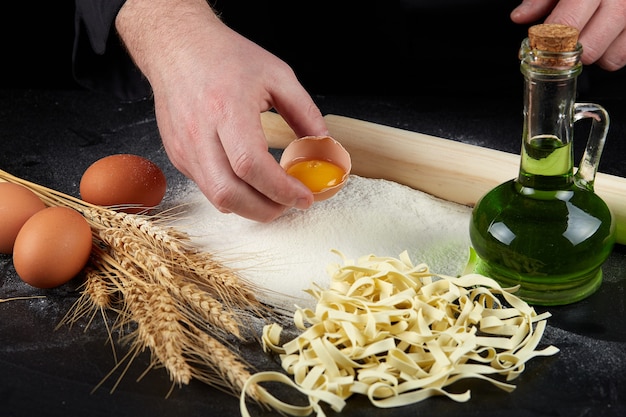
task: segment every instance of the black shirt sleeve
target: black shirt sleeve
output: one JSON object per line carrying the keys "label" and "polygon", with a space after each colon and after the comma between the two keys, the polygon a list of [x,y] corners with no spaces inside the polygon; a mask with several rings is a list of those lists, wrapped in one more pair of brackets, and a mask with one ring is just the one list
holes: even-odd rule
{"label": "black shirt sleeve", "polygon": [[75,19],[75,32],[72,61],[73,65],[73,76],[78,83],[91,90],[110,93],[123,100],[132,101],[148,97],[152,92],[146,79],[135,65],[115,30],[114,23],[116,16],[125,0],[76,0]]}

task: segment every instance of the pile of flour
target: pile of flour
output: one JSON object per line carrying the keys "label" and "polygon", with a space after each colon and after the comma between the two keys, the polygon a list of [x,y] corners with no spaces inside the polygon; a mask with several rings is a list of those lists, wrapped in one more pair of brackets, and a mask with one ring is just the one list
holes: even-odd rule
{"label": "pile of flour", "polygon": [[315,283],[326,288],[330,278],[325,270],[329,264],[343,264],[342,258],[331,250],[337,250],[351,260],[367,255],[398,257],[406,249],[414,264],[425,262],[433,272],[452,275],[461,273],[467,261],[469,246],[468,228],[471,208],[435,198],[427,194],[394,182],[351,175],[345,187],[331,199],[316,203],[306,211],[292,209],[271,223],[265,224],[245,219],[233,214],[223,214],[216,210],[192,182],[180,185],[168,204],[185,209],[171,224],[191,235],[195,243],[207,252],[216,254],[228,265],[240,270],[243,277],[265,289],[259,298],[278,307],[294,310],[294,306],[313,307],[316,301],[304,291]]}

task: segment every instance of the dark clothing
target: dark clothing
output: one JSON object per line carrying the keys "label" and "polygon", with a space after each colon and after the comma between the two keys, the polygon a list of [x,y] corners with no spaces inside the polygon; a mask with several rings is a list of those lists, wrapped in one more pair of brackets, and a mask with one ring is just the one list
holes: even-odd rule
{"label": "dark clothing", "polygon": [[73,75],[77,82],[89,89],[111,93],[123,100],[133,101],[147,97],[152,93],[148,82],[133,62],[115,31],[114,25],[115,17],[126,0],[76,0],[75,25],[75,34],[73,50]]}

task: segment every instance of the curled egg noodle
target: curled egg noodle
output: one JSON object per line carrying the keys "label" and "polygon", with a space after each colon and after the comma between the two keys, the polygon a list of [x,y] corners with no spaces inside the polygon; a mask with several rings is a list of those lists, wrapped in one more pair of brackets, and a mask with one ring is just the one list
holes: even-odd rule
{"label": "curled egg noodle", "polygon": [[[319,416],[325,416],[320,403],[327,403],[334,411],[340,411],[353,393],[367,396],[373,405],[383,408],[403,406],[421,401],[432,396],[443,395],[462,403],[470,399],[470,391],[456,394],[445,389],[459,380],[473,378],[485,380],[506,391],[511,391],[516,387],[509,382],[523,373],[527,361],[536,356],[548,356],[559,352],[553,345],[537,350],[550,313],[537,314],[533,308],[513,294],[516,288],[503,288],[491,278],[476,274],[453,277],[435,274],[424,264],[413,265],[405,251],[398,258],[367,256],[349,261],[339,251],[345,265],[331,265],[327,268],[332,281],[326,290],[317,286],[306,291],[317,300],[315,310],[296,308],[293,324],[302,332],[294,339],[280,345],[281,328],[278,324],[266,325],[263,332],[264,350],[278,353],[283,368],[293,379],[281,373],[270,371],[256,373],[247,381],[247,385],[270,381],[277,381],[290,385],[308,397],[308,406],[297,406],[286,404],[263,390],[264,402],[285,414],[304,416],[315,412]],[[243,394],[240,401],[242,416],[249,416]]]}

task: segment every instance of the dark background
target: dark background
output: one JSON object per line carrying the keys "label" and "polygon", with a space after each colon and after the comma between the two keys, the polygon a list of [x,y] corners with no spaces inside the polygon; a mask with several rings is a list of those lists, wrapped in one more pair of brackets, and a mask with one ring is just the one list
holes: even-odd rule
{"label": "dark background", "polygon": [[[521,81],[518,68],[517,52],[521,41],[526,35],[527,27],[514,24],[509,17],[510,11],[518,4],[518,0],[408,0],[364,1],[352,0],[303,2],[290,0],[213,0],[214,6],[228,25],[272,52],[290,64],[311,94],[363,94],[437,96],[491,95],[495,98],[520,95]],[[74,31],[74,2],[70,0],[38,1],[18,2],[5,7],[1,17],[0,36],[3,41],[3,67],[0,88],[35,88],[72,89],[79,88],[72,76],[71,60]],[[626,77],[624,69],[612,74],[590,65],[579,80],[580,94],[593,93],[594,98],[609,97],[626,91]]]}

